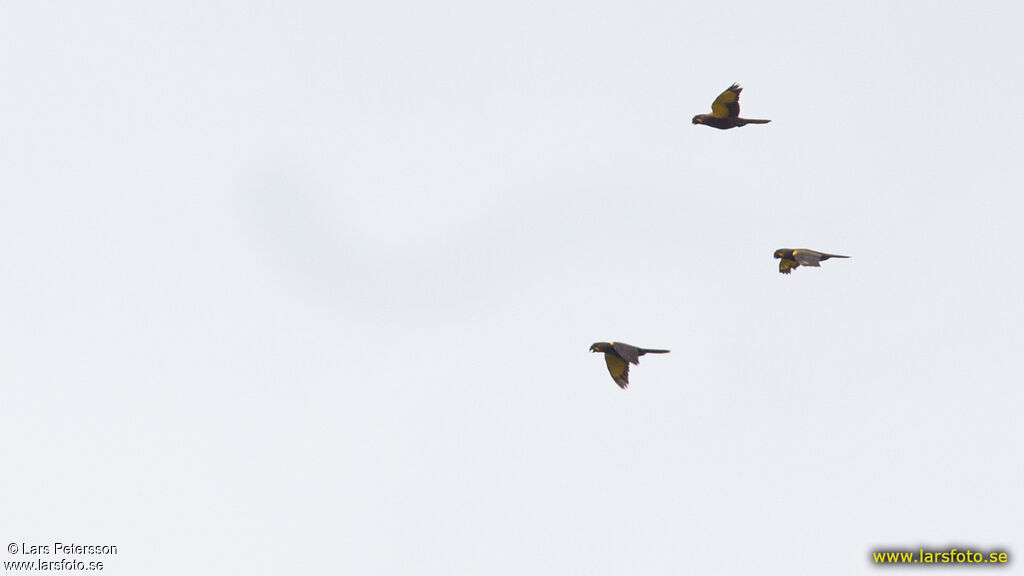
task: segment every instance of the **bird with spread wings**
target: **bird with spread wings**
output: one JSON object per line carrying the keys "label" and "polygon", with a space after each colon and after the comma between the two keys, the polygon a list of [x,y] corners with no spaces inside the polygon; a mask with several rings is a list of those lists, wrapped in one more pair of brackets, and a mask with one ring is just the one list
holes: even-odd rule
{"label": "bird with spread wings", "polygon": [[766,124],[771,120],[739,118],[739,97],[743,87],[735,83],[721,94],[712,102],[712,114],[699,114],[693,117],[692,123],[705,125],[724,130],[749,124]]}
{"label": "bird with spread wings", "polygon": [[649,353],[660,354],[669,353],[669,350],[653,349],[646,349],[619,342],[596,342],[590,348],[590,352],[600,352],[604,353],[607,367],[613,379],[620,388],[626,389],[628,385],[629,369],[629,363],[639,365],[639,357]]}

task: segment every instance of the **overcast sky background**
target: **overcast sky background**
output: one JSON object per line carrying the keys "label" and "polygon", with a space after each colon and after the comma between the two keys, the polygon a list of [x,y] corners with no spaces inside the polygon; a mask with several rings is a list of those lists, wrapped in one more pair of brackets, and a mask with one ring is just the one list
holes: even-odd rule
{"label": "overcast sky background", "polygon": [[[0,255],[0,371],[5,445],[0,536],[6,542],[116,544],[120,555],[104,558],[109,573],[568,574],[871,574],[870,549],[951,545],[1023,553],[1024,201],[1023,35],[1020,2],[675,3],[625,2],[136,3],[16,3],[0,19]],[[622,392],[588,346],[602,339],[673,349],[670,355],[644,357]],[[731,82],[743,83],[742,115],[774,122],[721,132],[689,123]],[[803,247],[853,256],[781,276],[771,252],[780,247]]]}

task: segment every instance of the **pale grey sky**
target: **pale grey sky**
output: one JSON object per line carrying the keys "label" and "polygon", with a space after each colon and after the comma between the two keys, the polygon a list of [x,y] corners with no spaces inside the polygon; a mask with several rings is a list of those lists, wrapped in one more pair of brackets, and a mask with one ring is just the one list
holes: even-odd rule
{"label": "pale grey sky", "polygon": [[[0,346],[6,456],[0,531],[5,543],[116,544],[120,554],[104,558],[107,573],[572,574],[866,574],[872,547],[969,546],[1022,551],[1024,249],[1024,116],[1013,101],[1024,91],[1020,3],[904,2],[832,3],[511,2],[441,3],[15,3],[0,21],[2,131],[0,142]],[[644,357],[622,392],[587,346],[600,339],[673,349],[670,355]],[[773,123],[722,132],[689,124],[731,82],[743,83],[742,114]],[[781,276],[771,252],[778,247],[804,247],[853,256]]]}

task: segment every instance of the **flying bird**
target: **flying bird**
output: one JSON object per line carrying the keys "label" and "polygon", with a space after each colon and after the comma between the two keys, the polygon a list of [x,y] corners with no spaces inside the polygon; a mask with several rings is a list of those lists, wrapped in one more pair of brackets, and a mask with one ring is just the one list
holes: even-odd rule
{"label": "flying bird", "polygon": [[590,348],[590,352],[600,352],[604,353],[607,366],[612,378],[620,388],[626,389],[628,385],[629,367],[630,363],[638,365],[640,356],[650,353],[660,354],[669,353],[669,350],[639,348],[631,345],[618,342],[596,342]]}
{"label": "flying bird", "polygon": [[699,114],[693,117],[692,124],[701,124],[724,130],[739,126],[740,127],[750,124],[766,124],[771,120],[739,118],[739,98],[742,87],[735,83],[721,94],[712,102],[712,114]]}
{"label": "flying bird", "polygon": [[779,249],[774,252],[774,258],[780,259],[779,268],[779,272],[783,274],[788,274],[794,269],[800,266],[806,266],[819,267],[821,261],[827,260],[831,258],[850,258],[846,256],[834,254],[829,254],[806,249]]}

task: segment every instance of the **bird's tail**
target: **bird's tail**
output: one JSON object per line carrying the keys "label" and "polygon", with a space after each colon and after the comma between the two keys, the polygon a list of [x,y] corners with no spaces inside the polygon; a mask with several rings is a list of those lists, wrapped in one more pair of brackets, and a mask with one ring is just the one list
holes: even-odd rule
{"label": "bird's tail", "polygon": [[826,260],[830,258],[850,258],[849,256],[832,254],[823,254],[822,260]]}
{"label": "bird's tail", "polygon": [[747,124],[766,124],[772,121],[771,120],[763,119],[746,119],[740,118],[736,120],[738,121],[739,126],[743,126]]}
{"label": "bird's tail", "polygon": [[657,349],[644,349],[642,348],[638,350],[642,354],[652,353],[653,354],[662,354],[669,353],[671,350]]}

